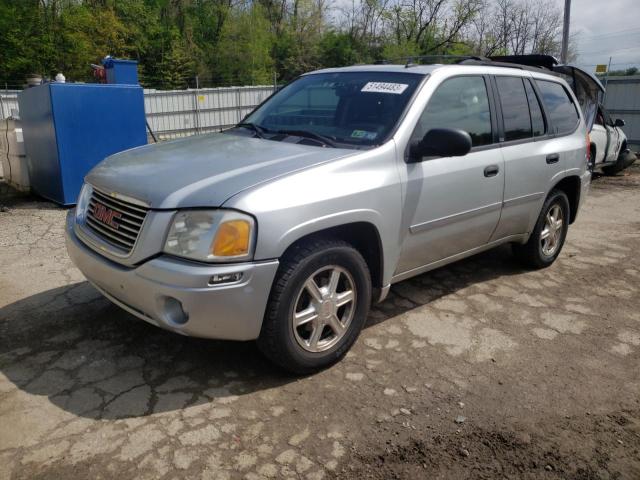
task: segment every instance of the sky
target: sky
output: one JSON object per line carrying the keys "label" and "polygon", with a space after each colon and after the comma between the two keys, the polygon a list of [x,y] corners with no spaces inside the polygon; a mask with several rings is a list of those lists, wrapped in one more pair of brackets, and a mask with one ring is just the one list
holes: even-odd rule
{"label": "sky", "polygon": [[[571,0],[571,22],[570,31],[578,58],[575,63],[593,72],[596,64],[608,64],[610,55],[612,59],[611,70],[618,70],[636,66],[640,68],[640,0]],[[555,0],[560,7],[564,9],[564,0]]]}

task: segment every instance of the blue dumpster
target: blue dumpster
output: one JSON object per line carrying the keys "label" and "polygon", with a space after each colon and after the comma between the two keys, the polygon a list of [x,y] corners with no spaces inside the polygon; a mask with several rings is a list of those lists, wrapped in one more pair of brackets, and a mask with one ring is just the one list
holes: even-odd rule
{"label": "blue dumpster", "polygon": [[37,194],[62,205],[75,205],[85,174],[95,165],[109,155],[147,143],[143,91],[139,85],[123,84],[98,84],[48,83],[22,91],[18,97],[20,113],[22,120],[28,170],[32,188]]}
{"label": "blue dumpster", "polygon": [[106,72],[106,80],[108,84],[131,84],[136,85],[138,84],[137,61],[119,59],[115,59],[107,56],[102,63]]}

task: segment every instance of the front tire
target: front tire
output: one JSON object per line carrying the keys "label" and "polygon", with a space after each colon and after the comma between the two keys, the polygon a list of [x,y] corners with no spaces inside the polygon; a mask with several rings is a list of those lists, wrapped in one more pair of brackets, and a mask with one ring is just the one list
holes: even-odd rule
{"label": "front tire", "polygon": [[517,244],[513,245],[514,254],[523,264],[530,268],[539,269],[548,267],[556,260],[562,249],[567,235],[570,216],[570,207],[568,198],[564,192],[559,190],[553,190],[549,195],[544,203],[534,229],[527,243],[523,245]]}
{"label": "front tire", "polygon": [[371,300],[371,279],[367,265],[361,254],[348,243],[334,240],[313,240],[293,247],[283,258],[274,282],[258,342],[258,346],[265,356],[284,369],[297,374],[307,374],[323,369],[339,361],[353,345],[365,323]]}
{"label": "front tire", "polygon": [[634,163],[636,159],[635,153],[626,150],[626,144],[621,151],[617,159],[615,164],[602,168],[603,172],[604,173],[609,176],[613,176],[619,173]]}

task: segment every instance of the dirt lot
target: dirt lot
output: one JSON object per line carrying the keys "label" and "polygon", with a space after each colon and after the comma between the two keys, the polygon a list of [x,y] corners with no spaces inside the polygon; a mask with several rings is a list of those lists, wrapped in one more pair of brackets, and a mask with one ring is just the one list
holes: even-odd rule
{"label": "dirt lot", "polygon": [[572,230],[558,263],[545,271],[527,272],[514,265],[508,248],[502,248],[396,285],[388,299],[372,311],[368,325],[350,355],[333,369],[305,378],[288,378],[266,363],[252,344],[213,342],[181,337],[138,321],[100,297],[67,260],[63,239],[63,210],[46,203],[5,195],[0,200],[9,210],[0,213],[0,478],[117,478],[250,478],[430,478],[640,479],[640,168],[634,166],[626,175],[595,179],[590,197]]}

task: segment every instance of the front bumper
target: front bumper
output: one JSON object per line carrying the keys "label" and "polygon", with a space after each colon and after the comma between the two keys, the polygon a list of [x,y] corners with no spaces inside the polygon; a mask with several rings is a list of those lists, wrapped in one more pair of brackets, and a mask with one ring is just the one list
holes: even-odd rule
{"label": "front bumper", "polygon": [[[133,268],[123,266],[105,258],[89,248],[79,239],[74,231],[74,210],[67,215],[66,230],[66,243],[69,257],[90,282],[109,299],[130,313],[154,325],[185,335],[198,337],[235,340],[252,340],[258,337],[270,291],[278,266],[278,260],[226,265],[206,265],[182,260],[167,256],[159,256]],[[212,276],[239,272],[243,275],[239,282],[212,286],[208,283]]]}

